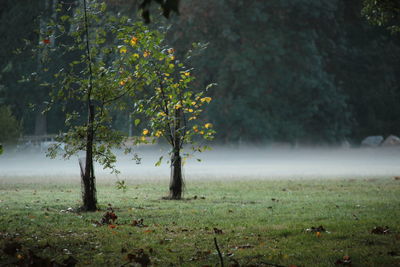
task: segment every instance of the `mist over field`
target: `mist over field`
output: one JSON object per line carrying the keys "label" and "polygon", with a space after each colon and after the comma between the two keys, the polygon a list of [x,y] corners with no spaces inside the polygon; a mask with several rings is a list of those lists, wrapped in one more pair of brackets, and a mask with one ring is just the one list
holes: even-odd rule
{"label": "mist over field", "polygon": [[[238,147],[216,146],[210,151],[196,154],[193,158],[188,159],[184,167],[185,180],[208,179],[218,180],[223,179],[290,179],[313,178],[346,178],[396,176],[400,175],[400,148],[394,148],[292,148],[250,147]],[[60,158],[54,159],[46,158],[45,152],[16,152],[14,153],[6,153],[0,157],[0,182],[13,181],[17,180],[34,182],[54,180],[62,180],[66,178],[72,182],[80,180],[78,160],[76,156],[68,160]],[[122,173],[116,175],[96,164],[95,170],[96,178],[100,181],[107,181],[119,179],[124,179],[129,181],[158,180],[162,179],[168,181],[170,169],[167,160],[166,149],[159,147],[142,147],[137,150],[138,155],[142,158],[141,164],[137,164],[132,160],[132,156],[117,152],[117,169]],[[163,162],[158,168],[154,164],[162,154],[166,155]],[[197,158],[201,158],[201,162],[197,162]]]}

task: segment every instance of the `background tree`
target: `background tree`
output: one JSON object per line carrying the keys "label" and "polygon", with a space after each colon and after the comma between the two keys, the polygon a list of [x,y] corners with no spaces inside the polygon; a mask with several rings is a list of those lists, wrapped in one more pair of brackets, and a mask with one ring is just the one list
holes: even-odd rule
{"label": "background tree", "polygon": [[[176,56],[182,58],[184,51],[190,49],[192,43],[200,41],[209,43],[207,51],[187,65],[194,68],[192,74],[196,76],[194,83],[198,88],[204,87],[211,82],[219,83],[218,89],[209,94],[215,100],[205,109],[204,118],[214,124],[218,134],[215,138],[221,142],[263,142],[336,143],[348,138],[356,144],[369,135],[378,135],[400,134],[400,126],[397,122],[400,112],[399,102],[400,98],[400,41],[397,35],[391,35],[385,28],[370,25],[360,13],[365,1],[360,0],[350,1],[343,0],[323,1],[302,0],[258,1],[205,0],[201,1],[187,0],[179,2],[180,16],[171,16],[167,23],[173,23],[166,42],[177,49]],[[2,46],[0,53],[0,78],[5,102],[19,121],[23,121],[23,134],[34,134],[36,122],[30,118],[39,113],[38,108],[32,113],[30,102],[39,108],[46,99],[49,89],[39,75],[30,75],[31,83],[18,83],[23,73],[37,74],[38,57],[30,48],[40,42],[44,47],[45,36],[39,34],[40,15],[48,14],[47,18],[53,17],[51,10],[45,11],[44,1],[17,1],[5,0],[0,3],[0,39]],[[128,14],[134,21],[137,8],[146,1],[119,0],[106,2],[113,6],[108,10],[113,14]],[[55,105],[47,115],[47,133],[55,133],[66,130],[63,123],[65,116],[60,108]],[[129,133],[128,111],[113,111],[112,128]],[[53,71],[80,57],[69,53],[52,54],[59,66],[47,68],[48,82]],[[160,4],[168,2],[153,0],[147,7],[152,16],[150,27],[158,27],[158,16]],[[58,45],[67,44],[70,40],[57,38]],[[12,52],[25,46],[29,48],[18,54]],[[70,102],[68,108],[77,110],[76,103]],[[134,128],[133,133],[140,134],[140,130]],[[375,1],[378,5],[386,1]],[[47,48],[51,52],[51,45],[47,44]],[[105,43],[112,43],[108,38]]]}
{"label": "background tree", "polygon": [[400,33],[400,2],[396,0],[364,0],[363,3],[362,13],[365,18],[371,23],[380,26],[386,26],[387,29],[393,33]]}
{"label": "background tree", "polygon": [[12,113],[10,107],[6,106],[0,106],[0,126],[1,124],[0,131],[0,144],[10,144],[15,143],[20,136],[21,130],[21,124],[15,117]]}

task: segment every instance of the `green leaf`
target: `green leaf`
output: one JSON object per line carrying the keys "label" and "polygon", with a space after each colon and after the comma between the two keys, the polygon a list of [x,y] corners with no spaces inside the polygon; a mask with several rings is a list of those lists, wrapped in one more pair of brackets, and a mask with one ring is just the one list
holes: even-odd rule
{"label": "green leaf", "polygon": [[163,158],[163,156],[161,156],[157,162],[156,161],[155,166],[160,166]]}
{"label": "green leaf", "polygon": [[135,119],[134,123],[136,127],[137,125],[138,127],[139,122],[140,124],[140,119]]}

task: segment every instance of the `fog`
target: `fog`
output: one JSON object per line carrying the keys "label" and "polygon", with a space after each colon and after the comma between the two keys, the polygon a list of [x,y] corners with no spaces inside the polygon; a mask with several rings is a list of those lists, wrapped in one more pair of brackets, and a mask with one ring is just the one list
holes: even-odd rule
{"label": "fog", "polygon": [[[379,177],[396,176],[400,175],[400,148],[351,148],[347,149],[331,148],[298,148],[242,147],[230,148],[216,145],[213,150],[197,154],[186,162],[184,166],[185,180],[208,179],[294,179],[337,178]],[[44,152],[25,151],[25,152],[7,152],[0,157],[0,182],[30,181],[30,182],[68,179],[73,182],[80,180],[78,161],[78,157],[74,156],[67,160],[61,158],[53,159],[46,158]],[[97,165],[95,170],[97,179],[105,181],[118,178],[132,181],[169,179],[169,166],[165,160],[161,166],[156,167],[155,163],[161,155],[166,153],[166,150],[159,147],[141,147],[136,151],[142,159],[141,164],[137,164],[132,160],[132,156],[117,152],[118,156],[117,168],[121,173],[117,176]],[[196,158],[203,159],[199,163]]]}

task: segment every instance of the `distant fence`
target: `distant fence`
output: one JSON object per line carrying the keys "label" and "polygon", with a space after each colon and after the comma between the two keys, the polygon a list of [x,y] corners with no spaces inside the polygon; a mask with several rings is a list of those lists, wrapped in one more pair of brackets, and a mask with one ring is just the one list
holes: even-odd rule
{"label": "distant fence", "polygon": [[42,151],[47,150],[50,146],[51,145],[56,143],[56,139],[57,135],[53,134],[51,135],[29,135],[23,136],[18,139],[18,148],[19,150],[32,149],[38,149]]}
{"label": "distant fence", "polygon": [[[47,135],[29,135],[23,136],[18,139],[18,148],[19,150],[30,149],[39,149],[43,151],[47,150],[50,146],[56,143],[57,143],[56,139],[58,135],[54,134],[51,134]],[[141,146],[145,145],[145,146],[157,144],[157,139],[153,137],[145,137],[145,139],[143,143],[138,144],[136,144]],[[128,147],[135,146],[135,137],[129,137],[123,142],[122,146],[124,147]]]}

